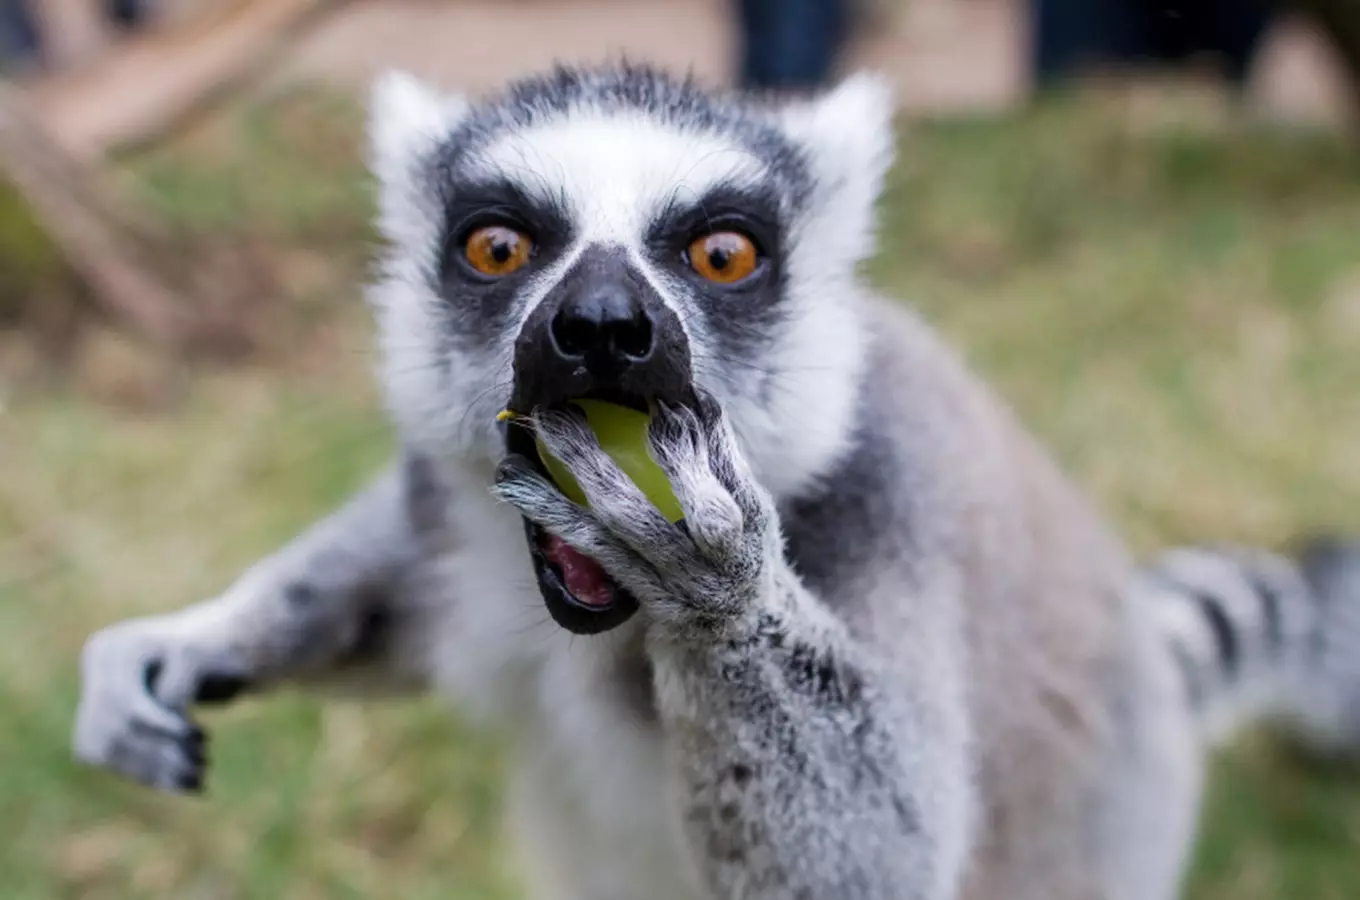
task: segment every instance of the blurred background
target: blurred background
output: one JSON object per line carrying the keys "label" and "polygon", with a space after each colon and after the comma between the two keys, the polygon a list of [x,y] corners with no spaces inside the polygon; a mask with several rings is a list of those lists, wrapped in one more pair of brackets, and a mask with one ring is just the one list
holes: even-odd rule
{"label": "blurred background", "polygon": [[[216,762],[204,801],[160,797],[69,761],[79,648],[92,629],[205,598],[356,488],[393,446],[369,375],[373,359],[359,290],[371,252],[371,186],[362,169],[360,91],[375,70],[395,65],[474,94],[559,59],[590,62],[625,53],[722,83],[800,92],[859,65],[886,70],[901,97],[901,157],[883,206],[882,254],[870,277],[918,307],[969,355],[1144,552],[1181,539],[1230,538],[1274,544],[1315,528],[1360,529],[1360,2],[1337,0],[1255,5],[1247,0],[497,0],[0,0],[0,651],[0,895],[9,900],[72,898],[517,898],[498,828],[500,762],[494,740],[469,734],[434,701],[369,708],[282,696],[211,714]],[[1218,761],[1190,896],[1196,900],[1338,900],[1360,896],[1360,773],[1303,763],[1263,738],[1248,738]]]}

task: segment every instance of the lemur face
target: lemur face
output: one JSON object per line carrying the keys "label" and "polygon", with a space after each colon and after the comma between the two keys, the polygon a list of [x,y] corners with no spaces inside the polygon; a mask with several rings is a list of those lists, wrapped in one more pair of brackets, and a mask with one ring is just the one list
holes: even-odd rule
{"label": "lemur face", "polygon": [[821,99],[784,107],[719,97],[650,70],[622,67],[584,72],[564,70],[512,85],[504,94],[477,105],[438,95],[406,76],[387,76],[374,89],[371,131],[372,167],[380,182],[380,217],[389,248],[372,296],[378,321],[389,401],[404,438],[431,452],[497,460],[506,453],[507,433],[496,414],[507,406],[523,412],[593,395],[642,408],[653,398],[683,403],[698,385],[723,404],[755,472],[776,496],[794,493],[827,466],[845,443],[865,349],[854,284],[856,265],[869,249],[873,207],[891,152],[890,108],[884,88],[869,78],[853,79]]}

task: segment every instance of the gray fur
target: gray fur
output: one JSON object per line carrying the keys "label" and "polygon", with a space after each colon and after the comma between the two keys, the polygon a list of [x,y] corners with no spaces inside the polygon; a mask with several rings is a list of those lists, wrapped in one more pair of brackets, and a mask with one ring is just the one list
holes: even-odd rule
{"label": "gray fur", "polygon": [[408,455],[336,513],[297,540],[254,566],[220,597],[182,612],[122,622],[96,634],[86,643],[81,669],[87,688],[79,706],[73,747],[77,758],[161,788],[199,789],[202,778],[204,733],[189,719],[189,707],[218,693],[227,701],[240,692],[265,690],[286,681],[360,683],[368,690],[403,690],[424,687],[423,675],[410,655],[418,639],[422,616],[404,606],[401,586],[426,548],[421,536],[436,523],[429,508],[428,462]]}
{"label": "gray fur", "polygon": [[[951,900],[1169,900],[1177,893],[1192,839],[1213,710],[1231,710],[1225,728],[1266,713],[1296,713],[1339,746],[1360,742],[1357,672],[1360,553],[1334,551],[1305,564],[1191,551],[1137,575],[1122,545],[1000,403],[915,316],[861,286],[855,267],[871,251],[872,211],[892,143],[889,99],[871,80],[852,80],[827,96],[782,107],[708,94],[645,69],[619,68],[534,78],[476,106],[393,76],[375,92],[371,161],[381,183],[380,223],[389,243],[372,290],[390,408],[407,451],[391,470],[342,509],[248,571],[220,597],[172,614],[115,624],[89,640],[74,742],[78,758],[166,790],[195,790],[203,780],[203,737],[189,717],[193,701],[290,682],[394,691],[437,690],[511,735],[510,816],[534,900],[722,900],[853,897]],[[578,417],[539,411],[528,423],[577,477],[590,508],[575,506],[505,446],[494,419],[517,383],[516,341],[577,265],[606,250],[680,323],[698,403],[659,405],[648,439],[686,514],[684,527],[670,524],[603,453]],[[614,631],[584,639],[555,630],[531,576],[522,515],[598,561],[640,600],[640,613]],[[459,230],[491,197],[539,223],[540,252],[514,276],[475,288],[451,259]],[[770,260],[750,291],[700,285],[675,251],[715,209],[751,213]]]}
{"label": "gray fur", "polygon": [[931,773],[914,774],[903,752],[918,729],[912,709],[898,696],[884,667],[809,595],[784,558],[772,498],[751,478],[716,402],[701,394],[697,409],[662,407],[653,422],[650,449],[674,486],[688,531],[668,523],[599,448],[582,420],[564,415],[542,416],[537,428],[552,452],[572,470],[591,504],[589,510],[578,507],[529,468],[503,467],[497,493],[531,519],[578,547],[587,548],[645,604],[661,719],[684,792],[680,810],[689,851],[713,896],[912,898],[938,897],[952,874],[940,871],[929,792],[915,790]]}
{"label": "gray fur", "polygon": [[1309,544],[1297,559],[1234,545],[1209,545],[1168,551],[1150,563],[1141,575],[1139,591],[1179,626],[1167,629],[1184,681],[1187,697],[1207,738],[1212,741],[1233,735],[1242,725],[1265,719],[1283,722],[1308,739],[1314,749],[1352,750],[1360,745],[1360,608],[1360,543],[1329,541]]}

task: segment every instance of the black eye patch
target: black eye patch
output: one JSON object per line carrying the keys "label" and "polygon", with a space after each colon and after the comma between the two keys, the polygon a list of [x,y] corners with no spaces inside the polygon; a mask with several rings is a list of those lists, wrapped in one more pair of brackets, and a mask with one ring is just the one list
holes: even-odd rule
{"label": "black eye patch", "polygon": [[[476,353],[496,344],[516,317],[527,280],[559,258],[573,240],[573,231],[565,205],[547,200],[510,181],[481,181],[449,178],[441,189],[444,199],[444,221],[437,263],[428,274],[432,288],[443,300],[444,325],[451,344]],[[532,244],[529,259],[501,277],[488,277],[468,261],[466,243],[478,230],[498,225],[520,234]]]}
{"label": "black eye patch", "polygon": [[456,183],[447,187],[438,277],[444,287],[458,280],[462,270],[458,265],[466,238],[477,229],[493,225],[504,225],[524,233],[533,241],[535,256],[541,259],[554,259],[572,240],[572,227],[568,213],[563,202],[546,200],[509,181]]}
{"label": "black eye patch", "polygon": [[[711,346],[702,351],[724,359],[748,359],[774,337],[777,324],[785,314],[783,262],[786,228],[779,195],[775,191],[723,185],[699,197],[677,193],[649,224],[646,234],[647,248],[655,264],[670,275],[673,288],[684,291],[695,312],[704,319]],[[692,245],[705,236],[726,231],[736,231],[755,244],[759,259],[757,270],[749,276],[725,284],[688,258]]]}
{"label": "black eye patch", "polygon": [[646,234],[646,244],[662,262],[675,261],[694,240],[716,231],[737,231],[749,237],[768,261],[777,263],[783,248],[779,199],[774,193],[755,189],[721,186],[697,197],[677,191],[671,195],[670,201],[649,223]]}

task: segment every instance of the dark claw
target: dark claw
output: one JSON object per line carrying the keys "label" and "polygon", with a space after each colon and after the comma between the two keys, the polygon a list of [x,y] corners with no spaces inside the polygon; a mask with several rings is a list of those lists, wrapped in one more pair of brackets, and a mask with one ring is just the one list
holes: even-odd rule
{"label": "dark claw", "polygon": [[176,777],[176,787],[185,792],[197,794],[202,792],[203,786],[203,773],[201,769],[196,768],[189,771],[183,772]]}
{"label": "dark claw", "polygon": [[207,765],[207,757],[206,746],[200,742],[186,742],[182,745],[182,749],[186,757],[195,768],[200,769]]}
{"label": "dark claw", "polygon": [[163,662],[160,660],[152,660],[146,667],[144,672],[143,683],[149,693],[155,695],[157,686],[163,669]]}
{"label": "dark claw", "polygon": [[507,456],[498,464],[495,475],[495,484],[501,484],[531,475],[536,474],[533,466],[527,458],[518,454],[512,454]]}
{"label": "dark claw", "polygon": [[701,422],[710,426],[714,425],[721,419],[722,409],[716,398],[709,392],[696,388],[694,405]]}
{"label": "dark claw", "polygon": [[229,702],[241,694],[249,685],[249,678],[236,674],[210,674],[205,677],[200,684],[196,694],[196,702],[204,704],[219,704]]}

